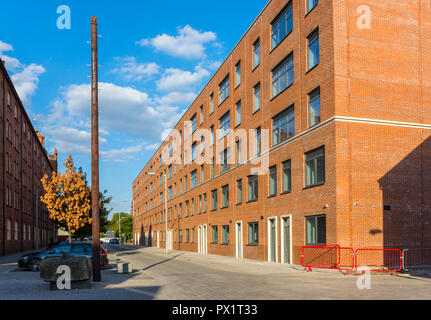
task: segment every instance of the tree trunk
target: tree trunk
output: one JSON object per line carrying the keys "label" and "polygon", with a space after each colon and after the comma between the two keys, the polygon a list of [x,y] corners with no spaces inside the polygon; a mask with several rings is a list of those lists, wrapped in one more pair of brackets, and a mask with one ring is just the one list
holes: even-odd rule
{"label": "tree trunk", "polygon": [[72,241],[71,230],[70,232],[69,230],[69,242],[71,245]]}

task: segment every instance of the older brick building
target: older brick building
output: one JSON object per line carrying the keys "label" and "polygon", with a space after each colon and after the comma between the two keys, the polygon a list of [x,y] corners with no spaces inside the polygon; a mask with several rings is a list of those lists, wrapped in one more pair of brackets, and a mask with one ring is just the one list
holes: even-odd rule
{"label": "older brick building", "polygon": [[51,239],[56,237],[56,230],[54,225],[50,220],[44,205],[39,199],[42,192],[42,185],[40,180],[45,173],[50,174],[57,169],[57,152],[52,156],[48,154],[44,147],[44,137],[35,130],[22,104],[2,61],[0,61],[0,139],[1,143],[0,154],[0,211],[0,254],[4,255],[45,246]]}
{"label": "older brick building", "polygon": [[[164,247],[167,238],[168,248],[298,264],[300,247],[307,244],[338,244],[349,247],[388,248],[431,247],[431,24],[431,5],[429,1],[353,0],[349,1],[313,0],[272,0],[265,7],[175,127],[184,147],[196,141],[191,148],[171,148],[171,138],[164,142],[133,183],[133,214],[135,243]],[[183,161],[201,152],[199,133],[201,128],[230,129],[231,133],[243,128],[258,133],[248,135],[241,145],[261,145],[261,152],[243,153],[238,160],[237,147],[221,154],[218,149],[212,157],[226,159],[226,152],[233,156],[234,162],[212,165],[208,163],[172,164],[169,155],[179,152]],[[253,175],[254,161],[269,157],[268,173]],[[164,196],[168,197],[168,234],[164,230]],[[266,148],[260,140],[269,129],[269,144]],[[205,148],[204,155],[213,150],[215,146]],[[166,196],[163,174],[167,176]],[[227,140],[218,136],[216,142]]]}

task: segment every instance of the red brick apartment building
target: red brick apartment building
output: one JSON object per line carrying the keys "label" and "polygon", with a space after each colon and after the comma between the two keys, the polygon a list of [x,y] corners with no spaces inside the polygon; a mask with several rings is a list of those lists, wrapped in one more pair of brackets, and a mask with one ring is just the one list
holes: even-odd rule
{"label": "red brick apartment building", "polygon": [[[334,244],[356,248],[390,248],[431,247],[431,2],[416,0],[395,1],[387,0],[272,0],[265,7],[175,127],[184,147],[192,141],[191,152],[183,148],[172,150],[172,139],[166,139],[133,183],[134,243],[167,248],[245,258],[299,264],[301,246],[316,244]],[[202,150],[200,144],[208,141],[196,136],[200,129],[210,129],[213,133],[215,129],[222,129],[215,142],[227,139],[226,133],[246,129],[253,133],[232,148],[214,152],[212,161],[220,156],[221,161],[184,164],[172,164],[168,157],[174,153],[186,162],[202,152],[211,153],[214,146]],[[268,156],[268,173],[253,175],[253,161]],[[166,235],[164,219],[165,195],[167,200],[168,231]],[[240,153],[244,145],[254,146],[254,154]],[[262,144],[264,131],[269,132],[269,146]],[[233,163],[226,163],[226,157],[234,159]]]}
{"label": "red brick apartment building", "polygon": [[57,153],[51,157],[44,148],[44,137],[35,130],[22,104],[2,61],[0,61],[0,105],[1,109],[0,120],[0,141],[2,142],[0,150],[0,195],[0,251],[0,255],[4,255],[45,246],[51,238],[56,239],[56,230],[54,225],[50,220],[44,205],[39,199],[43,189],[40,179],[45,175],[57,170]]}

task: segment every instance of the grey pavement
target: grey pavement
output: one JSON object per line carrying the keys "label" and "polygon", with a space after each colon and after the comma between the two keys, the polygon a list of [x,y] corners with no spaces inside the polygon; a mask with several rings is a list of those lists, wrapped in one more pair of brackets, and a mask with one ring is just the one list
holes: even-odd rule
{"label": "grey pavement", "polygon": [[[342,299],[362,300],[367,299],[431,299],[431,279],[427,273],[417,276],[403,275],[397,276],[379,273],[371,276],[371,289],[358,289],[356,284],[360,276],[355,275],[345,275],[339,272],[315,269],[311,272],[305,272],[302,267],[251,260],[238,260],[233,258],[213,255],[201,255],[196,253],[173,251],[166,254],[164,249],[135,247],[128,245],[105,245],[109,251],[110,266],[102,270],[102,282],[92,284],[92,289],[53,291],[49,290],[49,285],[41,280],[38,273],[26,271],[16,271],[18,255],[0,257],[0,299],[61,299],[120,300],[124,299],[135,300],[197,300],[229,300]],[[131,262],[134,270],[132,274],[116,274],[115,263],[118,260]]]}

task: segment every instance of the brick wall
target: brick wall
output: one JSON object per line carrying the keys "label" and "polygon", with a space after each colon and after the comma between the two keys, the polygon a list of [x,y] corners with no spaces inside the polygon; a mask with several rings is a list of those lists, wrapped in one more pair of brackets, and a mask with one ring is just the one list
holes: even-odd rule
{"label": "brick wall", "polygon": [[[168,229],[195,229],[195,243],[180,244],[174,240],[174,249],[197,251],[197,226],[208,224],[208,253],[235,256],[235,222],[243,221],[244,258],[268,260],[268,218],[277,217],[277,248],[279,262],[281,249],[281,216],[290,215],[292,220],[292,263],[299,263],[299,248],[305,244],[305,216],[326,214],[326,243],[357,247],[382,247],[431,245],[429,231],[431,186],[429,181],[430,145],[430,56],[431,9],[422,1],[395,2],[383,0],[367,1],[321,1],[309,14],[305,13],[305,1],[293,1],[293,31],[274,50],[270,51],[270,23],[288,1],[275,1],[270,2],[185,114],[175,128],[184,132],[183,122],[189,120],[196,112],[200,124],[200,106],[204,106],[203,128],[219,127],[219,118],[229,110],[233,127],[236,101],[241,100],[243,118],[239,128],[253,129],[259,126],[271,129],[273,116],[294,103],[295,111],[295,138],[284,145],[271,151],[269,166],[277,165],[278,179],[281,175],[281,163],[290,158],[292,162],[292,192],[280,195],[280,184],[276,198],[268,198],[268,175],[259,176],[259,201],[246,203],[247,177],[250,173],[250,165],[236,166],[232,171],[219,175],[218,165],[215,170],[216,178],[209,180],[211,165],[205,165],[205,183],[178,197],[179,182],[187,175],[190,187],[190,172],[198,168],[198,182],[200,178],[200,165],[191,164],[186,167],[176,166],[167,186],[177,185],[177,197],[168,203],[169,213],[171,208],[177,217],[179,203],[183,203],[183,216],[185,209],[185,201],[195,198],[195,216],[169,221]],[[167,171],[167,165],[159,166],[159,156],[168,142],[164,142],[133,183],[134,215],[134,233],[142,236],[151,226],[151,231],[165,231],[165,226],[159,220],[164,208],[158,197],[165,187],[159,184],[159,174]],[[314,188],[304,188],[304,153],[320,146],[325,146],[325,184]],[[271,70],[292,51],[294,58],[294,84],[275,98],[271,98]],[[308,93],[319,85],[321,94],[321,125],[309,130],[308,125]],[[314,69],[307,71],[307,35],[319,27],[320,62]],[[198,197],[206,192],[210,208],[211,190],[218,188],[219,210],[198,215]],[[247,246],[247,222],[259,221],[259,245]],[[359,5],[369,6],[371,15],[370,29],[357,28]],[[230,73],[230,97],[220,105],[218,101],[218,84]],[[257,82],[261,82],[262,106],[260,111],[252,113],[253,88]],[[261,50],[261,65],[253,70],[252,65],[253,43],[260,38]],[[230,206],[221,210],[221,186],[230,185]],[[221,245],[221,225],[230,225],[230,245]],[[236,179],[243,179],[243,204],[236,205]],[[235,64],[241,60],[242,81],[238,88],[234,87]],[[214,224],[218,226],[219,244],[211,244],[211,228]],[[212,92],[215,98],[215,112],[210,115],[209,98]],[[150,203],[152,198],[156,207],[145,213],[145,203]],[[145,196],[145,188],[150,189],[150,181],[154,184],[154,192]],[[144,178],[152,168],[157,176]]]}
{"label": "brick wall", "polygon": [[[40,180],[45,173],[50,173],[58,168],[52,166],[43,145],[39,141],[37,136],[8,75],[4,65],[0,62],[1,92],[1,131],[0,135],[1,147],[1,159],[0,163],[1,169],[0,186],[2,196],[0,200],[1,216],[0,223],[1,227],[0,232],[0,255],[9,254],[35,248],[37,235],[35,235],[36,215],[38,218],[38,227],[40,231],[39,246],[45,246],[49,241],[49,237],[54,237],[54,224],[50,221],[45,207],[36,196],[36,188],[41,196],[42,186]],[[10,240],[7,233],[8,220],[11,223]],[[3,126],[8,134],[3,136]],[[39,212],[36,214],[36,200]]]}

